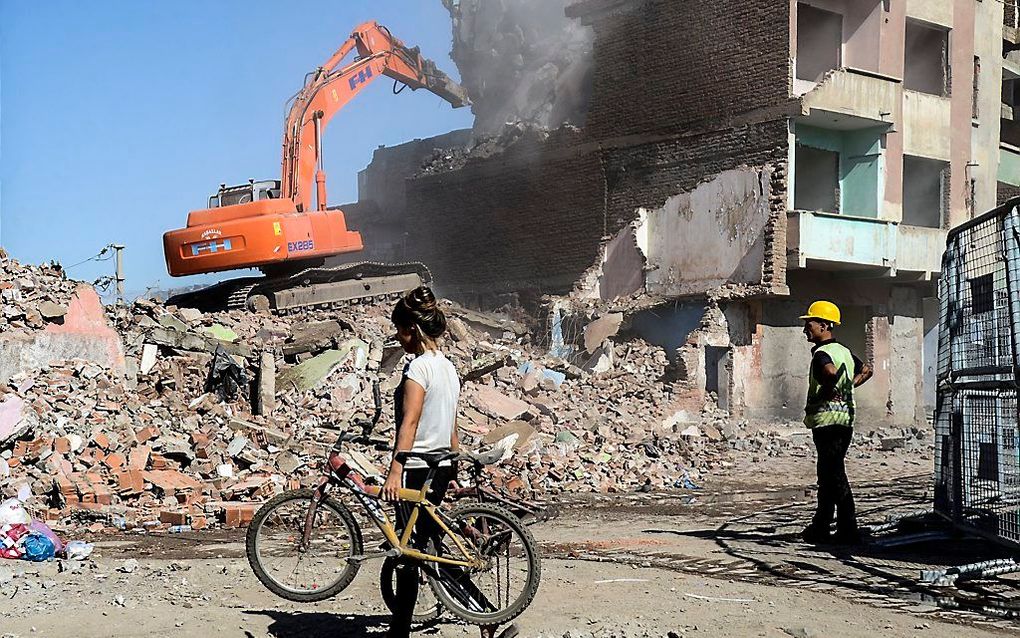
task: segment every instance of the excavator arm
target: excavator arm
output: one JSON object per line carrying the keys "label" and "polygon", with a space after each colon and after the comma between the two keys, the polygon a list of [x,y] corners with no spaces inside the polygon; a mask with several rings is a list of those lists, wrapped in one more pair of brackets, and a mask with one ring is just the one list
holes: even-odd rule
{"label": "excavator arm", "polygon": [[[331,118],[370,83],[384,75],[414,90],[425,89],[439,96],[456,108],[470,104],[465,90],[437,68],[434,62],[422,57],[418,48],[408,48],[384,27],[375,22],[367,22],[357,27],[345,43],[320,67],[308,75],[305,86],[292,98],[284,129],[281,195],[293,201],[297,211],[310,211],[313,179],[316,185],[316,209],[326,210],[325,175],[322,166],[322,134]],[[356,52],[354,59],[344,65],[345,58]]]}

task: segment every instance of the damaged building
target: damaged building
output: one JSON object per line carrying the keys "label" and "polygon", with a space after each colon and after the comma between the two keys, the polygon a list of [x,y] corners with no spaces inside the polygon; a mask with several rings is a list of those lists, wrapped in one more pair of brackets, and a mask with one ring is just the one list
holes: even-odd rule
{"label": "damaged building", "polygon": [[[387,199],[388,258],[419,259],[428,263],[443,294],[483,306],[513,301],[564,317],[623,312],[624,329],[673,352],[678,402],[700,407],[707,399],[746,419],[800,418],[805,391],[808,349],[798,317],[813,299],[830,298],[844,310],[839,338],[874,364],[875,378],[860,393],[861,422],[906,425],[922,422],[932,407],[937,323],[936,287],[946,230],[1020,192],[1020,133],[1013,112],[1020,99],[1020,59],[1016,3],[957,0],[719,0],[710,3],[667,0],[561,0],[540,33],[518,25],[514,2],[466,0],[446,3],[454,18],[454,55],[484,126],[450,135],[468,136],[466,144],[429,139],[378,151],[359,183],[360,211]],[[568,59],[547,40],[558,29],[571,62],[551,69],[538,57]],[[527,107],[507,107],[523,86],[539,97]],[[586,99],[582,116],[554,104],[574,102]],[[551,90],[560,83],[534,79],[540,68],[571,90]],[[493,122],[504,116],[510,124],[496,132]]]}

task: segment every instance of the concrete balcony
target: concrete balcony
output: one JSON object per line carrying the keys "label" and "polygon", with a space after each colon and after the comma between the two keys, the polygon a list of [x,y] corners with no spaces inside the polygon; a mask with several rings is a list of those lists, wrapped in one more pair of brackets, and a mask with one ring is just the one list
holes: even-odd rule
{"label": "concrete balcony", "polygon": [[948,28],[952,28],[954,23],[954,0],[907,0],[906,7],[906,14],[908,18],[912,18],[933,24],[940,25]]}
{"label": "concrete balcony", "polygon": [[951,140],[951,99],[944,97],[910,90],[904,91],[903,110],[904,150],[905,154],[947,161],[951,158],[950,144]]}
{"label": "concrete balcony", "polygon": [[1011,80],[1020,79],[1020,51],[1011,51],[1002,59],[1002,80]]}
{"label": "concrete balcony", "polygon": [[908,226],[883,220],[809,211],[790,211],[788,215],[788,269],[814,268],[833,271],[865,271],[892,276],[902,273],[922,274],[925,280],[939,271],[945,244],[945,230]]}
{"label": "concrete balcony", "polygon": [[899,224],[896,251],[896,267],[898,271],[917,272],[926,274],[939,272],[941,268],[941,259],[946,247],[946,241],[947,231],[940,229]]}
{"label": "concrete balcony", "polygon": [[902,82],[898,79],[852,68],[845,68],[830,72],[817,86],[801,97],[801,117],[799,121],[823,128],[849,130],[867,128],[883,125],[893,126],[903,98]]}

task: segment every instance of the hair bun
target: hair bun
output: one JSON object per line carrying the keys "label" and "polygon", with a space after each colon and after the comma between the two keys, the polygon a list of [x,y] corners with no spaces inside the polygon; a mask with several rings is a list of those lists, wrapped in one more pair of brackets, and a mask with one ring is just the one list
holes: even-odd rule
{"label": "hair bun", "polygon": [[424,313],[429,313],[438,309],[438,303],[432,290],[427,286],[421,286],[407,294],[406,298],[409,306],[412,310]]}
{"label": "hair bun", "polygon": [[416,326],[426,335],[433,338],[437,338],[445,332],[447,327],[446,318],[432,290],[426,286],[420,286],[405,295],[396,305],[391,315],[391,319],[395,325],[408,327]]}

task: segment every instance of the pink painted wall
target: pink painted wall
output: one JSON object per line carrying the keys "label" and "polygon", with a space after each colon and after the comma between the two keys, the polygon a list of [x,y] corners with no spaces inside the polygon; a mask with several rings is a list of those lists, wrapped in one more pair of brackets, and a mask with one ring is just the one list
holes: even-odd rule
{"label": "pink painted wall", "polygon": [[[880,54],[879,72],[888,76],[902,79],[904,71],[904,52],[906,17],[906,0],[891,0],[889,9],[881,19],[879,48]],[[903,120],[902,103],[899,103],[893,116],[893,121],[897,123],[896,129],[886,134],[886,146],[885,203],[882,218],[897,220],[902,218],[903,171],[902,162],[904,145],[902,124]]]}
{"label": "pink painted wall", "polygon": [[967,200],[968,189],[967,166],[971,155],[975,33],[975,5],[971,0],[957,0],[954,4],[954,27],[950,34],[952,91],[951,100],[951,169],[949,225],[954,227],[968,219]]}

